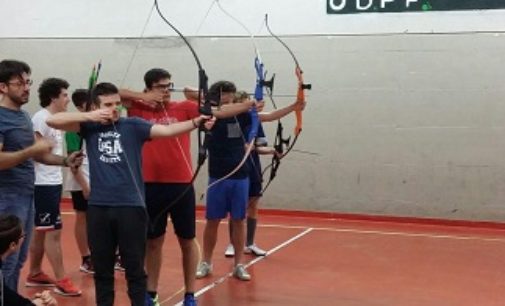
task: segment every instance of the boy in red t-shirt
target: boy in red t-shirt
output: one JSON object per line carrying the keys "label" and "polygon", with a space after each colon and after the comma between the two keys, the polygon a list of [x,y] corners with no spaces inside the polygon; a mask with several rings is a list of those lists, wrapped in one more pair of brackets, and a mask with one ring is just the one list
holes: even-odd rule
{"label": "boy in red t-shirt", "polygon": [[[142,154],[143,160],[143,172],[146,194],[146,205],[150,220],[146,253],[147,291],[156,306],[158,302],[157,290],[162,260],[162,251],[167,223],[167,218],[169,213],[182,251],[185,292],[184,305],[196,305],[194,298],[194,285],[196,269],[198,262],[198,250],[194,240],[195,236],[195,193],[191,181],[193,174],[190,147],[190,134],[186,133],[173,138],[156,139],[146,143],[143,148]],[[194,118],[199,116],[199,106],[196,100],[198,95],[197,91],[187,87],[184,92],[187,100],[176,102],[170,100],[173,87],[170,73],[163,69],[156,68],[148,71],[144,76],[145,88],[144,92],[140,93],[125,89],[119,91],[124,104],[128,109],[128,116],[137,116],[158,124],[170,124]],[[230,117],[248,110],[253,102],[235,105],[213,110],[213,115],[218,118]],[[172,202],[180,197],[178,201]]]}

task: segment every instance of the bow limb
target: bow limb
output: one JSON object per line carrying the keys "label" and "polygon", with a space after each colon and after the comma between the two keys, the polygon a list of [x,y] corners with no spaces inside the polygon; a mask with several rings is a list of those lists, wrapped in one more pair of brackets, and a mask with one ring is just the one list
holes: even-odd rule
{"label": "bow limb", "polygon": [[[198,80],[199,84],[198,97],[198,102],[202,101],[202,95],[204,99],[204,104],[199,107],[200,113],[212,116],[211,102],[208,93],[208,76],[203,68],[200,60],[194,49],[187,39],[162,13],[157,0],[154,0],[154,4],[157,12],[161,19],[177,33],[181,38],[190,50],[198,67]],[[207,135],[205,135],[204,127],[200,125],[198,132],[198,141],[199,145],[198,152],[198,164],[190,183],[193,183],[207,157]]]}
{"label": "bow limb", "polygon": [[[218,0],[214,0],[214,2],[223,13],[242,27],[249,36],[255,51],[254,67],[256,74],[256,82],[254,92],[254,97],[256,101],[261,101],[264,99],[263,94],[263,87],[273,88],[273,79],[267,82],[265,79],[264,65],[261,59],[261,56],[252,33],[242,22],[223,8]],[[252,150],[257,135],[260,122],[259,118],[255,104],[249,112],[251,116],[251,126],[246,139],[243,136],[244,144],[248,143],[249,146],[240,164],[228,174],[217,181],[221,181],[230,177],[240,169],[246,161]]]}
{"label": "bow limb", "polygon": [[[297,102],[300,106],[295,109],[296,124],[294,130],[294,138],[290,145],[290,138],[284,139],[282,135],[282,126],[279,120],[274,146],[275,150],[281,156],[273,155],[271,164],[264,169],[262,173],[265,173],[270,167],[270,178],[261,192],[264,193],[275,177],[281,161],[293,148],[297,141],[302,130],[303,123],[303,119],[301,106],[305,103],[305,90],[311,90],[311,84],[305,84],[303,78],[303,72],[295,55],[286,43],[272,31],[268,23],[268,13],[265,16],[265,23],[267,30],[289,53],[295,64],[295,75],[297,79]],[[284,145],[286,145],[288,149],[284,150]]]}
{"label": "bow limb", "polygon": [[[154,0],[154,6],[159,16],[171,29],[175,31],[184,42],[189,49],[193,57],[198,68],[198,102],[200,103],[199,112],[206,115],[212,115],[211,101],[208,92],[208,77],[195,50],[184,35],[163,15],[159,6],[158,0]],[[152,224],[155,224],[165,211],[169,209],[183,198],[191,188],[201,169],[207,157],[208,131],[207,133],[202,123],[198,128],[198,157],[197,166],[189,183],[187,188],[183,191],[170,203],[154,218]],[[201,103],[202,99],[204,101],[203,106]],[[184,154],[181,149],[181,153]]]}
{"label": "bow limb", "polygon": [[[305,102],[305,90],[309,90],[312,88],[311,84],[305,84],[303,77],[303,71],[300,66],[299,62],[294,53],[284,41],[280,37],[273,33],[268,23],[268,13],[265,16],[265,21],[266,27],[268,31],[289,53],[293,60],[295,64],[295,73],[297,80],[297,102],[302,106]],[[291,144],[282,157],[286,156],[290,152],[297,140],[300,133],[302,129],[302,125],[303,121],[301,108],[297,108],[295,111],[296,119],[296,125],[294,131],[295,138]]]}
{"label": "bow limb", "polygon": [[238,165],[229,173],[224,176],[213,182],[207,186],[206,191],[207,191],[212,187],[225,180],[229,178],[238,171],[240,170],[247,160],[251,153],[254,146],[254,143],[255,139],[253,138],[247,145],[249,146],[248,147],[244,155],[244,156]]}
{"label": "bow limb", "polygon": [[[242,27],[249,36],[254,48],[256,56],[254,60],[254,65],[256,73],[256,84],[254,94],[256,101],[259,101],[263,100],[263,86],[265,86],[265,80],[264,67],[259,50],[257,47],[256,42],[252,33],[240,20],[231,14],[221,5],[219,0],[214,0],[218,7],[224,14],[230,18],[236,23]],[[254,105],[251,109],[252,120],[251,124],[251,128],[248,133],[247,142],[251,142],[257,136],[257,132],[259,127],[259,118],[257,114],[257,110]]]}

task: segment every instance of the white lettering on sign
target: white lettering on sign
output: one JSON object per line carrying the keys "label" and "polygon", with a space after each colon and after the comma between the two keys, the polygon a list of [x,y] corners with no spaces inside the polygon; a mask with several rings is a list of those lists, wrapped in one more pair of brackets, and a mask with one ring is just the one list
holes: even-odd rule
{"label": "white lettering on sign", "polygon": [[393,0],[381,0],[381,5],[380,5],[383,10],[386,6],[386,3],[390,3],[395,1]]}
{"label": "white lettering on sign", "polygon": [[406,7],[409,8],[411,3],[414,3],[419,1],[417,0],[406,0]]}
{"label": "white lettering on sign", "polygon": [[341,10],[345,7],[346,3],[346,0],[340,0],[340,4],[338,5],[335,4],[336,1],[334,0],[329,0],[329,4],[332,10],[340,11]]}
{"label": "white lettering on sign", "polygon": [[373,2],[373,0],[368,0],[368,2],[364,7],[362,4],[362,0],[356,0],[356,6],[357,10],[367,10],[372,6]]}
{"label": "white lettering on sign", "polygon": [[380,9],[384,9],[392,3],[397,3],[401,2],[405,4],[405,8],[410,8],[411,4],[418,2],[420,0],[354,0],[356,1],[348,0],[328,0],[329,7],[335,11],[341,11],[345,9],[348,3],[351,5],[355,5],[355,9],[358,11],[364,11],[368,10],[373,7],[374,1],[379,2]]}

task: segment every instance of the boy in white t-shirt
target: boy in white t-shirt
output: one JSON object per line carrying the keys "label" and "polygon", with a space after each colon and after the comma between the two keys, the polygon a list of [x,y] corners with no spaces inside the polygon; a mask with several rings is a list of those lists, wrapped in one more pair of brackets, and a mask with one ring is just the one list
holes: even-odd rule
{"label": "boy in white t-shirt", "polygon": [[[57,166],[49,166],[35,162],[35,192],[34,196],[35,214],[35,228],[30,249],[30,270],[26,282],[26,286],[55,286],[54,292],[66,296],[77,296],[81,294],[80,290],[74,286],[70,278],[66,277],[63,262],[61,246],[61,224],[60,205],[63,179],[61,168]],[[45,138],[54,144],[52,154],[63,155],[63,133],[46,125],[46,119],[53,114],[66,111],[70,99],[67,92],[69,85],[64,79],[50,78],[43,81],[38,90],[39,94],[40,104],[43,108],[33,116],[32,121],[36,138]],[[44,253],[46,254],[53,269],[56,280],[52,279],[43,272],[41,268]]]}

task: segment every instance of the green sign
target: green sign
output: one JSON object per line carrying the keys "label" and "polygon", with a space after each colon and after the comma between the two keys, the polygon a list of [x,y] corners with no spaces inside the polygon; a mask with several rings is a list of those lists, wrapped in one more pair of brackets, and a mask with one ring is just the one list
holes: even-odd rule
{"label": "green sign", "polygon": [[327,0],[327,14],[334,14],[377,13],[420,12],[435,11],[479,10],[490,9],[505,9],[505,0]]}

